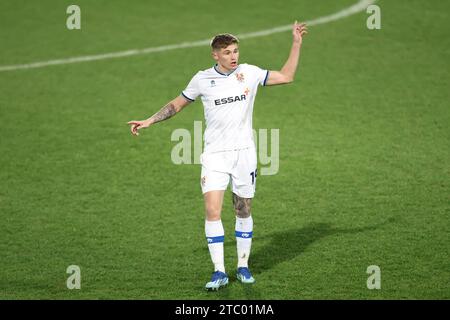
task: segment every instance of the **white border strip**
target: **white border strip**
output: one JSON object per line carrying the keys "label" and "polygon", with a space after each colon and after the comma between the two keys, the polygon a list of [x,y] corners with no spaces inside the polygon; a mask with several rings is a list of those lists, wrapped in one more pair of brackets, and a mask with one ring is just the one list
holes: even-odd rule
{"label": "white border strip", "polygon": [[[24,64],[4,66],[0,66],[0,72],[27,69],[40,68],[49,66],[75,63],[92,61],[126,57],[130,56],[147,54],[157,52],[167,51],[177,49],[194,47],[208,45],[210,44],[210,39],[191,42],[182,42],[184,43],[141,49],[136,49],[124,51],[87,56],[83,56],[45,61]],[[373,4],[376,0],[360,0],[359,2],[351,6],[333,14],[304,22],[309,26],[311,26],[323,24],[341,19],[365,10],[369,5]],[[238,39],[245,39],[270,35],[275,33],[284,32],[292,29],[292,25],[286,25],[265,30],[237,35]]]}

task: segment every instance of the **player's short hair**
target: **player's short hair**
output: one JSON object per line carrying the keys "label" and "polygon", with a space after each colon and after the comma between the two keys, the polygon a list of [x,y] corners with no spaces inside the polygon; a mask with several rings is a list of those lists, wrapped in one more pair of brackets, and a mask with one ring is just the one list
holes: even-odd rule
{"label": "player's short hair", "polygon": [[213,50],[217,50],[228,47],[228,46],[232,44],[236,44],[240,43],[237,37],[233,35],[228,33],[223,33],[225,34],[219,34],[213,37],[212,41],[211,39],[210,45]]}

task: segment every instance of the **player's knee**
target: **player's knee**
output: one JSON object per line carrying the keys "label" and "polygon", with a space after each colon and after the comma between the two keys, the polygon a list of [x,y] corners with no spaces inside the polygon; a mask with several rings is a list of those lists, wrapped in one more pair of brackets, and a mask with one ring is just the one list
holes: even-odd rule
{"label": "player's knee", "polygon": [[219,220],[221,215],[221,209],[215,206],[207,206],[206,211],[207,219],[210,220]]}
{"label": "player's knee", "polygon": [[233,193],[233,203],[236,214],[237,217],[242,218],[246,218],[250,217],[251,213],[251,198],[242,198],[237,195]]}

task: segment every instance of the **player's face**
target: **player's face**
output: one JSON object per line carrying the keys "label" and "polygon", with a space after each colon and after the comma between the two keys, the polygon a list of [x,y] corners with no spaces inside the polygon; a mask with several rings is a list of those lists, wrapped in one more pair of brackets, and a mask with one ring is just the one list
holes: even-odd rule
{"label": "player's face", "polygon": [[232,44],[225,48],[221,48],[220,50],[214,50],[212,54],[214,59],[222,68],[228,71],[230,71],[234,69],[238,66],[239,54],[239,49],[237,44]]}

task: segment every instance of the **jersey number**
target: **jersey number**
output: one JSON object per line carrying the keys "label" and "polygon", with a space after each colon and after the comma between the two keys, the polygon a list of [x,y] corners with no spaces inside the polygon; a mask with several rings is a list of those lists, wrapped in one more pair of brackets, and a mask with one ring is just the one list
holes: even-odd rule
{"label": "jersey number", "polygon": [[257,176],[257,168],[255,171],[250,173],[250,174],[252,178],[252,184],[256,183],[255,182],[255,180]]}

